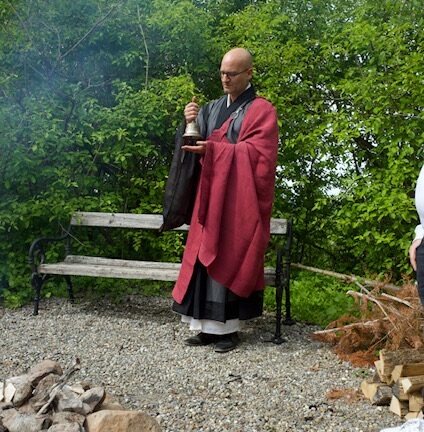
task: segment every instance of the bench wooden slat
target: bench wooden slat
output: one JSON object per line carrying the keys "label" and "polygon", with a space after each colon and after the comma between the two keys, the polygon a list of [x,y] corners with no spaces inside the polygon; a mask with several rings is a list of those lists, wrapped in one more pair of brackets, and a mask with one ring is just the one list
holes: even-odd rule
{"label": "bench wooden slat", "polygon": [[68,264],[64,262],[56,264],[44,264],[39,266],[39,272],[43,273],[59,275],[87,276],[113,278],[134,279],[158,280],[165,281],[175,281],[178,275],[178,270],[160,269],[138,268],[129,267],[109,266],[81,264]]}
{"label": "bench wooden slat", "polygon": [[[71,219],[71,225],[82,226],[110,227],[121,228],[158,229],[160,228],[163,222],[163,218],[162,215],[156,214],[139,214],[117,213],[82,212],[81,212],[76,212]],[[270,227],[272,235],[282,235],[287,234],[287,220],[272,218]],[[175,229],[177,230],[182,231],[187,231],[189,227],[188,225],[184,225]]]}
{"label": "bench wooden slat", "polygon": [[176,263],[153,261],[146,261],[128,260],[99,257],[85,256],[69,255],[65,258],[64,263],[69,264],[95,265],[112,266],[124,267],[143,268],[151,268],[169,270],[175,270],[180,271],[181,263]]}
{"label": "bench wooden slat", "polygon": [[[159,229],[163,223],[163,219],[162,215],[154,214],[138,214],[116,213],[79,212],[76,212],[71,219],[71,225],[82,226],[104,227],[127,228],[152,229]],[[178,230],[187,231],[188,229],[188,225],[184,225],[176,229]]]}
{"label": "bench wooden slat", "polygon": [[[71,255],[66,258],[64,262],[52,264],[41,264],[38,269],[39,273],[44,274],[103,277],[112,278],[135,279],[171,281],[176,281],[181,265],[180,263],[173,263],[127,260],[119,260],[97,257],[77,256]],[[271,267],[265,267],[265,279],[267,285],[275,285],[275,269]]]}

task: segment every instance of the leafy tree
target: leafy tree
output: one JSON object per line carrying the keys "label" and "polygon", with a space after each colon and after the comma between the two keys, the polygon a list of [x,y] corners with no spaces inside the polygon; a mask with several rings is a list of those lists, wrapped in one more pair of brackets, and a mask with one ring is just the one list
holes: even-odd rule
{"label": "leafy tree", "polygon": [[[422,163],[423,133],[423,12],[420,2],[396,0],[336,0],[330,3],[322,0],[211,1],[193,0],[114,1],[96,0],[16,1],[4,0],[0,2],[0,248],[0,283],[10,301],[18,303],[30,293],[25,255],[34,236],[52,234],[65,225],[74,210],[160,212],[163,187],[173,146],[173,135],[186,102],[196,93],[202,102],[222,94],[217,72],[222,54],[231,47],[244,46],[253,53],[255,61],[255,85],[259,93],[272,101],[279,112],[281,139],[274,215],[295,218],[294,260],[339,271],[363,275],[391,273],[396,280],[408,269],[406,254],[416,216],[412,198],[415,181]],[[169,259],[181,251],[181,237],[142,237],[133,233],[123,236],[124,245],[117,246],[100,235],[94,252],[116,255],[141,253]],[[51,259],[60,252],[53,248]]]}
{"label": "leafy tree", "polygon": [[297,259],[316,265],[326,266],[342,271],[356,271],[360,274],[393,272],[395,277],[407,269],[406,250],[415,216],[411,195],[420,164],[422,141],[422,86],[418,85],[422,77],[422,37],[418,30],[422,24],[422,11],[417,2],[333,2],[272,1],[252,5],[228,19],[228,30],[221,39],[229,45],[244,45],[255,54],[257,69],[257,83],[260,91],[271,99],[279,109],[283,142],[277,188],[276,213],[293,214],[295,219]]}
{"label": "leafy tree", "polygon": [[[66,224],[75,209],[114,211],[160,211],[164,180],[173,145],[173,136],[184,105],[196,91],[190,76],[182,75],[161,80],[152,76],[147,88],[138,70],[134,70],[134,62],[123,63],[127,53],[135,48],[127,41],[138,26],[140,14],[128,24],[129,9],[119,9],[123,14],[118,21],[112,19],[119,6],[98,3],[74,2],[71,8],[67,1],[54,3],[30,2],[23,5],[22,9],[12,8],[14,22],[3,29],[2,70],[10,82],[1,95],[0,120],[4,132],[0,138],[2,156],[0,160],[1,185],[0,224],[1,261],[0,272],[3,287],[10,298],[30,293],[25,255],[34,236],[53,234]],[[15,45],[10,38],[11,29],[16,33]],[[81,26],[72,26],[72,16]],[[41,24],[47,30],[41,34],[38,29]],[[120,247],[116,246],[112,253],[119,254]],[[129,241],[140,244],[140,239],[134,238]],[[118,78],[129,77],[128,83]]]}

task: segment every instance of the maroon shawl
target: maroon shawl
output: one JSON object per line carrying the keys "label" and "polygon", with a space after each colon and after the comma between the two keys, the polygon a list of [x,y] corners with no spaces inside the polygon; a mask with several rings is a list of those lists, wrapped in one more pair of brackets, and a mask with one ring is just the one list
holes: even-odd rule
{"label": "maroon shawl", "polygon": [[264,289],[264,254],[269,240],[271,211],[274,194],[275,172],[278,142],[277,116],[274,107],[263,98],[256,98],[250,106],[243,121],[237,143],[233,144],[227,140],[226,133],[232,118],[228,119],[221,128],[214,131],[208,138],[194,209],[179,277],[173,290],[173,297],[177,303],[181,303],[187,290],[197,258],[206,268],[210,276],[239,296],[247,297],[255,291]]}

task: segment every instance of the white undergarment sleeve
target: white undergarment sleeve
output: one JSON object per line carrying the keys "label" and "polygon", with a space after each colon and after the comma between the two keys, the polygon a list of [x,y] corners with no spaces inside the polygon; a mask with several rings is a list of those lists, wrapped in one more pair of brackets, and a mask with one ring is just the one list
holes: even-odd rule
{"label": "white undergarment sleeve", "polygon": [[204,333],[214,334],[218,335],[222,335],[231,333],[236,332],[240,330],[240,320],[236,319],[228,320],[224,323],[217,321],[205,319],[195,319],[189,316],[183,315],[182,314],[181,319],[182,322],[190,324],[190,330],[196,331],[200,331]]}
{"label": "white undergarment sleeve", "polygon": [[414,240],[419,239],[420,239],[424,238],[424,229],[423,225],[419,224],[421,225],[417,225],[415,229],[415,235]]}

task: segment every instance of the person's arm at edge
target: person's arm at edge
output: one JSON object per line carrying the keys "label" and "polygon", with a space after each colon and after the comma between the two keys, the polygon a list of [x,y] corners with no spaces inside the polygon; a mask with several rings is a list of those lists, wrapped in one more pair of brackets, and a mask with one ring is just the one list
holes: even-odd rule
{"label": "person's arm at edge", "polygon": [[415,231],[415,237],[409,249],[409,254],[410,262],[414,270],[416,271],[416,249],[421,243],[424,237],[424,228],[422,224],[416,226]]}

